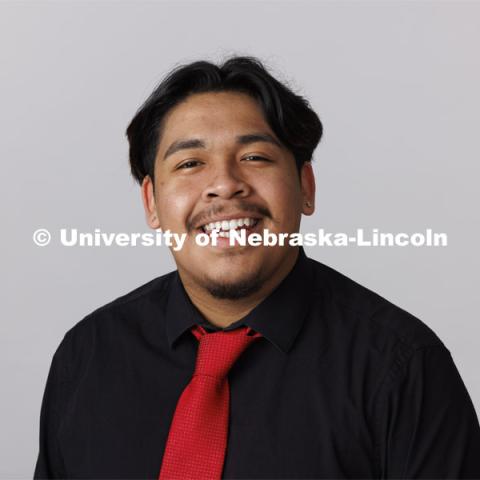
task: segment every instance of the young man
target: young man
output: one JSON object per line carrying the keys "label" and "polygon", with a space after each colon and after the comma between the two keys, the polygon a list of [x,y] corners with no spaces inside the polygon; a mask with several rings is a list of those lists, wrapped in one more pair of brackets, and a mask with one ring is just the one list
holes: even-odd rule
{"label": "young man", "polygon": [[[66,334],[53,358],[41,410],[40,450],[34,476],[40,478],[280,479],[285,478],[480,478],[480,429],[474,408],[450,354],[439,338],[421,321],[325,265],[308,258],[301,247],[228,245],[230,230],[245,230],[247,235],[267,229],[275,234],[299,232],[301,216],[314,213],[315,182],[310,160],[322,134],[322,124],[307,102],[274,79],[256,59],[235,57],[219,66],[199,61],[174,70],[149,97],[127,129],[132,173],[139,182],[149,226],[187,235],[182,250],[172,251],[178,270],[158,278],[88,315]],[[200,232],[219,236],[217,245],[199,246],[194,239]]]}

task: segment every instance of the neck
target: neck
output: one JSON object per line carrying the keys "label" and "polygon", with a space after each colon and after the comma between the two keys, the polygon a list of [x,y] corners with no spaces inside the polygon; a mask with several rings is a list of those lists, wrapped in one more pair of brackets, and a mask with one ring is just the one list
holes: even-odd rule
{"label": "neck", "polygon": [[230,299],[219,299],[214,297],[197,283],[188,280],[179,268],[179,274],[185,289],[190,299],[195,306],[208,321],[217,327],[226,328],[231,324],[245,316],[265,299],[276,288],[292,269],[299,255],[298,247],[292,251],[269,277],[258,291],[251,295],[242,299],[228,300]]}

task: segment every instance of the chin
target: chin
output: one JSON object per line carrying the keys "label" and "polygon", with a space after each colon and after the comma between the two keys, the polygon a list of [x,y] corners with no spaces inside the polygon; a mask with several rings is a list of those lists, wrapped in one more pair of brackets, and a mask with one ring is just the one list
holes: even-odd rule
{"label": "chin", "polygon": [[221,299],[229,299],[233,300],[238,299],[245,298],[255,293],[260,290],[264,282],[264,280],[259,269],[256,271],[249,271],[242,275],[234,275],[228,274],[209,276],[207,275],[202,278],[201,284],[203,288],[209,292],[211,296]]}

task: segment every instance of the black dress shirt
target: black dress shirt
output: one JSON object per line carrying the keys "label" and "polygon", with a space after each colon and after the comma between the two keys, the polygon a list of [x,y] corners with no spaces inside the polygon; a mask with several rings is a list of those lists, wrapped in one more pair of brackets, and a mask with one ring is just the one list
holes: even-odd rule
{"label": "black dress shirt", "polygon": [[[475,410],[450,353],[438,337],[420,320],[334,270],[310,258],[300,249],[296,264],[279,286],[244,318],[229,326],[226,330],[245,325],[264,335],[244,352],[228,374],[231,393],[229,431],[223,478],[256,479],[373,478],[480,478],[480,430]],[[195,364],[198,341],[189,330],[195,324],[203,324],[215,330],[191,303],[176,270],[154,280],[88,315],[68,331],[54,354],[41,407],[39,453],[33,478],[157,479],[170,425],[179,396],[190,380]]]}

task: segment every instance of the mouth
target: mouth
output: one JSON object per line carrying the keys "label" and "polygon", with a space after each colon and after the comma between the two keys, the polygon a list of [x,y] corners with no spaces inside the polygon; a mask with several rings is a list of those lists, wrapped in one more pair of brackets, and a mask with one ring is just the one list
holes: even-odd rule
{"label": "mouth", "polygon": [[261,221],[261,218],[249,217],[243,217],[241,218],[235,218],[212,222],[200,226],[197,230],[199,232],[205,233],[211,236],[213,232],[217,232],[218,236],[219,237],[228,239],[232,230],[240,231],[245,230],[247,234],[253,231]]}

